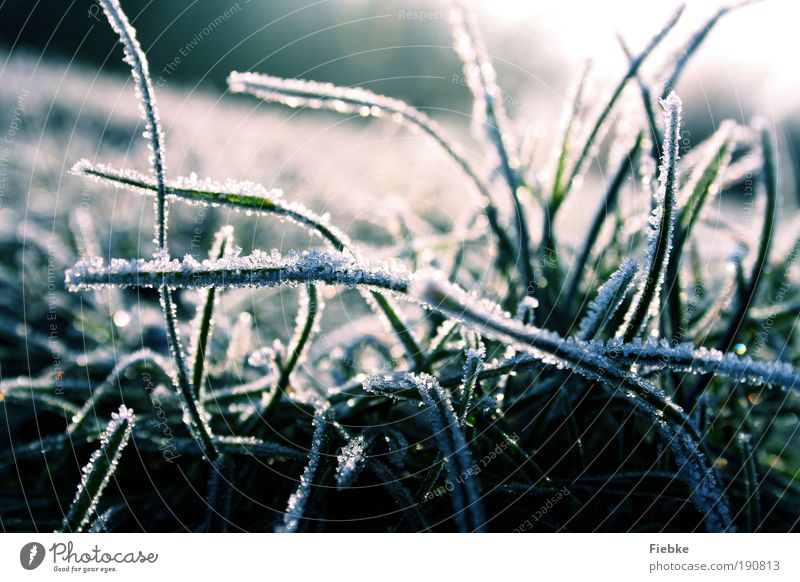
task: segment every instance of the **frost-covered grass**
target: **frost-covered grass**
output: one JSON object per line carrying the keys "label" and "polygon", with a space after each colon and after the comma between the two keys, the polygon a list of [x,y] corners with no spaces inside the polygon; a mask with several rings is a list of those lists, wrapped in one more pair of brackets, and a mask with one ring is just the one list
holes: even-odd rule
{"label": "frost-covered grass", "polygon": [[[20,240],[6,236],[1,274],[9,289],[0,302],[3,339],[2,399],[9,442],[0,455],[0,522],[5,530],[180,531],[512,531],[527,521],[556,490],[570,493],[533,527],[542,531],[789,531],[797,528],[800,460],[797,438],[800,380],[796,328],[799,238],[775,210],[786,196],[777,177],[774,129],[757,119],[750,128],[730,120],[683,156],[682,111],[693,108],[676,94],[684,66],[725,12],[719,12],[660,66],[651,62],[683,12],[678,10],[639,54],[627,51],[630,64],[606,98],[589,94],[586,69],[580,77],[551,157],[533,156],[504,110],[498,81],[475,18],[460,2],[452,2],[453,42],[474,100],[472,131],[483,149],[477,157],[429,115],[400,100],[361,89],[250,73],[231,73],[230,90],[315,115],[319,109],[415,131],[441,154],[440,163],[461,176],[459,204],[466,213],[446,226],[399,206],[390,229],[374,220],[375,236],[360,236],[292,197],[292,186],[170,172],[166,132],[144,54],[118,0],[100,0],[132,70],[150,164],[148,174],[94,145],[62,169],[63,180],[87,182],[100,199],[114,192],[116,204],[155,199],[152,248],[143,251],[125,235],[140,224],[105,233],[98,227],[107,217],[91,208],[71,209],[48,233],[32,219]],[[737,253],[728,264],[715,265],[704,243],[712,199],[739,188],[751,188],[754,239],[717,223]],[[606,166],[609,177],[593,220],[574,246],[561,241],[562,209],[591,186],[589,165]],[[232,228],[256,219],[309,236],[294,249],[265,249]],[[222,218],[207,252],[174,257],[171,249],[187,249],[186,207]],[[633,202],[643,191],[650,202],[644,214]],[[293,329],[285,336],[276,331],[278,319]],[[59,242],[67,231],[74,237],[68,248]],[[19,305],[36,306],[20,320]],[[408,175],[407,190],[424,187]]]}

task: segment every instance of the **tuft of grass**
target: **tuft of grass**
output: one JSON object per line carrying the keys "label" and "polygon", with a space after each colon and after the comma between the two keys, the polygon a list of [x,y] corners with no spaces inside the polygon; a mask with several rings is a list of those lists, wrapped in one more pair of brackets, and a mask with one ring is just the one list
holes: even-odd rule
{"label": "tuft of grass", "polygon": [[[197,531],[512,531],[527,520],[557,491],[571,491],[534,529],[545,531],[649,530],[782,531],[794,529],[800,492],[796,435],[789,426],[800,409],[800,356],[794,345],[759,335],[760,318],[772,321],[774,335],[792,336],[798,295],[775,304],[775,292],[795,277],[792,256],[779,258],[775,248],[784,247],[773,129],[756,121],[757,146],[748,144],[746,131],[731,120],[680,160],[682,102],[674,91],[682,71],[728,8],[721,10],[659,69],[656,83],[643,70],[682,15],[679,9],[638,54],[627,49],[628,65],[606,99],[591,95],[584,70],[549,162],[526,165],[476,18],[459,2],[453,2],[453,37],[473,100],[474,130],[486,147],[486,167],[479,166],[436,120],[409,104],[371,91],[251,72],[230,74],[229,89],[281,105],[393,120],[421,131],[465,175],[477,198],[460,223],[444,226],[406,214],[388,246],[347,233],[282,191],[249,182],[167,176],[164,140],[146,57],[118,0],[100,0],[105,13],[120,38],[137,88],[150,156],[150,174],[81,159],[71,172],[105,190],[115,188],[155,198],[155,256],[131,259],[124,243],[103,240],[87,214],[70,217],[77,252],[63,254],[67,292],[57,296],[80,330],[55,343],[15,324],[12,297],[0,300],[0,325],[10,339],[0,347],[12,355],[23,342],[38,376],[13,367],[0,381],[1,406],[32,422],[49,430],[0,452],[0,482],[30,492],[36,503],[0,502],[1,523],[36,529],[44,522],[66,531],[190,530]],[[220,209],[282,221],[317,238],[307,250],[238,249],[230,225],[220,227],[206,258],[169,256],[183,232],[179,220],[168,229],[168,203],[196,205],[215,216]],[[757,242],[727,226],[719,228],[739,249],[726,271],[705,260],[702,229],[713,197],[723,195],[756,170],[766,213]],[[595,165],[609,169],[598,209],[575,249],[561,243],[555,230],[560,208]],[[65,519],[60,510],[72,488],[65,450],[95,449]],[[637,91],[641,111],[625,110],[619,132],[609,139],[612,114],[628,89]],[[361,295],[371,311],[359,319],[342,318],[339,308]],[[652,195],[650,217],[632,214],[638,185]],[[43,236],[27,253],[49,269],[52,260]],[[40,494],[46,475],[60,491],[54,500]],[[126,476],[116,491],[105,486],[123,464]],[[554,256],[545,273],[549,287],[539,284],[541,260]],[[120,455],[131,440],[142,462]],[[276,320],[290,321],[285,337],[273,331]],[[656,120],[654,97],[662,96],[664,120]],[[607,138],[614,154],[593,156]],[[6,257],[0,257],[0,277],[9,278]],[[106,424],[108,406],[124,403]],[[478,236],[485,217],[491,236]],[[651,189],[659,157],[658,190]],[[390,256],[399,249],[411,264]],[[691,286],[704,291],[687,300]],[[64,361],[53,365],[54,347]]]}

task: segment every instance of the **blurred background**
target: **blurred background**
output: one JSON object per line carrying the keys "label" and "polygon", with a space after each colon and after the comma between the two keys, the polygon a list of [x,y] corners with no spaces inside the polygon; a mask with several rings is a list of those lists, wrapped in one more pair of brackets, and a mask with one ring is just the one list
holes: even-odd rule
{"label": "blurred background", "polygon": [[[151,61],[154,77],[163,79],[165,86],[224,91],[226,74],[232,70],[255,70],[280,76],[310,78],[348,85],[362,84],[375,91],[400,96],[421,107],[463,110],[468,104],[468,89],[454,77],[461,71],[450,45],[445,2],[402,0],[162,0],[125,3]],[[614,34],[620,32],[634,49],[648,40],[678,5],[677,0],[643,1],[634,0],[537,2],[525,0],[472,0],[480,14],[489,50],[496,62],[512,116],[522,115],[521,104],[537,104],[523,113],[530,124],[546,120],[549,112],[556,109],[585,58],[592,58],[598,83],[617,77],[626,63]],[[794,115],[800,82],[800,71],[794,61],[799,46],[794,29],[800,10],[793,0],[764,0],[728,14],[710,36],[679,88],[693,122],[706,130],[715,122],[710,115],[748,118],[756,110],[767,116]],[[7,54],[27,53],[34,59],[90,71],[127,75],[113,32],[107,27],[97,4],[87,0],[54,3],[41,0],[5,0],[0,6],[0,45]],[[690,1],[681,23],[665,44],[667,51],[706,20],[723,1]]]}

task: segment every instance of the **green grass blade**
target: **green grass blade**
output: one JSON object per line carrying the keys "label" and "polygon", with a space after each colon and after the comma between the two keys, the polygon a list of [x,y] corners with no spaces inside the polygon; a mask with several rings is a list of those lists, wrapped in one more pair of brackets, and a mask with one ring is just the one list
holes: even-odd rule
{"label": "green grass blade", "polygon": [[[284,217],[320,236],[338,251],[350,251],[353,246],[346,234],[328,223],[323,217],[317,215],[298,203],[285,202],[281,197],[282,193],[277,190],[268,190],[259,184],[229,181],[221,184],[210,180],[199,180],[188,178],[182,178],[167,183],[165,191],[168,198],[191,204],[228,207],[241,212],[249,212]],[[157,189],[156,184],[149,177],[127,170],[120,170],[103,165],[96,165],[82,159],[72,168],[72,173],[89,177],[98,181],[124,187],[151,196]],[[384,315],[410,358],[420,370],[425,368],[424,352],[415,339],[407,323],[391,299],[374,290],[368,295],[375,301],[368,301],[369,305]]]}
{"label": "green grass blade", "polygon": [[747,314],[755,299],[760,285],[764,277],[764,272],[769,263],[769,256],[773,238],[777,208],[777,172],[774,149],[769,126],[765,120],[757,120],[756,127],[759,135],[763,164],[760,174],[760,180],[765,199],[765,213],[756,257],[744,289],[736,301],[735,308],[729,319],[730,323],[718,344],[718,348],[722,351],[729,350],[736,338],[741,327],[747,319]]}
{"label": "green grass blade", "polygon": [[[205,393],[206,353],[213,329],[213,318],[217,288],[209,288],[203,294],[204,296],[199,307],[194,327],[196,331],[193,338],[191,351],[192,357],[192,386],[202,401]],[[217,233],[214,244],[209,254],[209,258],[219,260],[230,254],[233,247],[233,227],[225,226]]]}

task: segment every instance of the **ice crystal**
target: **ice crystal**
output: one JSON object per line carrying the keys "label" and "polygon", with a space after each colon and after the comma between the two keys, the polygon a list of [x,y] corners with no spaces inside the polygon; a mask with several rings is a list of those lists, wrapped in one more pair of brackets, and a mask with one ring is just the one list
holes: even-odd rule
{"label": "ice crystal", "polygon": [[342,448],[337,460],[336,474],[337,488],[342,489],[348,488],[356,480],[366,464],[367,458],[367,450],[370,445],[370,441],[364,435],[360,435],[353,438]]}

